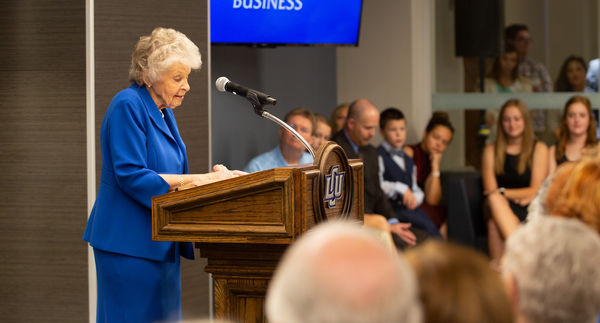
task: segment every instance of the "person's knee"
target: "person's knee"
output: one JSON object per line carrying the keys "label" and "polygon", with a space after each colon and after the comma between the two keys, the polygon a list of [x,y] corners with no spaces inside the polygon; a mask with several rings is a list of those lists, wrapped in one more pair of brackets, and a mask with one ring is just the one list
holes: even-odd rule
{"label": "person's knee", "polygon": [[365,214],[364,217],[364,225],[368,227],[388,232],[390,231],[390,227],[389,224],[384,216],[376,214],[368,214],[370,215]]}

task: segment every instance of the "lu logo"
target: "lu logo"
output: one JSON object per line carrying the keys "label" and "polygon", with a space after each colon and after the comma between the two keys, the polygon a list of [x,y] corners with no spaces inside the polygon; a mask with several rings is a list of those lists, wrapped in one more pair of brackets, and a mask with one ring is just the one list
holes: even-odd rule
{"label": "lu logo", "polygon": [[325,176],[326,180],[325,185],[325,197],[324,202],[327,202],[327,207],[331,208],[336,206],[336,202],[340,199],[342,195],[343,183],[345,172],[339,172],[339,166],[336,165],[331,168],[331,173]]}

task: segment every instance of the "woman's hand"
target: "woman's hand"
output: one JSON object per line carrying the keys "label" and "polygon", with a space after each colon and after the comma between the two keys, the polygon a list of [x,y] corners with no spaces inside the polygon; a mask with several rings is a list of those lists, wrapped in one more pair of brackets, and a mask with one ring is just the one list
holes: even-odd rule
{"label": "woman's hand", "polygon": [[431,151],[430,153],[431,173],[427,177],[425,181],[424,194],[425,192],[425,202],[431,205],[439,205],[442,195],[442,190],[440,178],[440,164],[442,157],[442,152],[437,152]]}
{"label": "woman's hand", "polygon": [[433,150],[430,154],[431,169],[435,172],[435,171],[439,172],[440,168],[440,164],[442,157],[442,153],[440,152],[433,152]]}
{"label": "woman's hand", "polygon": [[207,184],[239,176],[247,174],[246,173],[238,170],[228,170],[226,166],[219,164],[213,165],[213,170],[211,173],[203,174],[192,174],[193,178],[192,183],[194,186],[198,186]]}
{"label": "woman's hand", "polygon": [[513,201],[518,204],[522,206],[526,206],[530,203],[532,202],[535,197],[536,196],[531,196],[527,197],[518,199],[514,199]]}
{"label": "woman's hand", "polygon": [[213,167],[213,172],[202,174],[159,174],[169,185],[169,191],[186,189],[211,183],[248,174],[238,170],[230,170],[222,165],[218,164]]}
{"label": "woman's hand", "polygon": [[213,172],[217,173],[222,172],[230,176],[225,178],[238,177],[236,176],[246,175],[247,173],[242,171],[236,170],[228,170],[227,167],[221,164],[217,164],[213,166]]}

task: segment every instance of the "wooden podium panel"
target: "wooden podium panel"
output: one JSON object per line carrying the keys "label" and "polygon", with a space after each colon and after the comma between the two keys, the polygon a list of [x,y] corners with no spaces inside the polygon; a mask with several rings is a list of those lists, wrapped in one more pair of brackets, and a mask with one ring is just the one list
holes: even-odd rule
{"label": "wooden podium panel", "polygon": [[153,239],[159,241],[182,241],[195,242],[201,256],[208,259],[205,271],[212,274],[214,281],[215,316],[237,322],[264,322],[263,307],[268,283],[285,249],[304,232],[322,221],[341,218],[363,221],[363,166],[360,160],[348,160],[343,148],[332,142],[328,142],[319,149],[313,164],[267,170],[193,188],[154,197],[152,203]]}

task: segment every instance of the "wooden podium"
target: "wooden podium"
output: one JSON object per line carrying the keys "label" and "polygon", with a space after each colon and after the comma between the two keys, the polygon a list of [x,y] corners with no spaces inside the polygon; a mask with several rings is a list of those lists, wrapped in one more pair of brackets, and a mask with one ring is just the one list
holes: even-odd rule
{"label": "wooden podium", "polygon": [[205,271],[212,274],[214,281],[214,305],[216,318],[227,319],[237,322],[264,322],[263,305],[268,283],[285,249],[304,232],[318,223],[329,219],[346,218],[363,221],[363,166],[360,160],[348,160],[341,146],[329,141],[318,150],[313,165],[303,165],[267,170],[185,190],[154,197],[152,201],[153,241],[182,241],[195,242],[201,256],[208,259]]}

